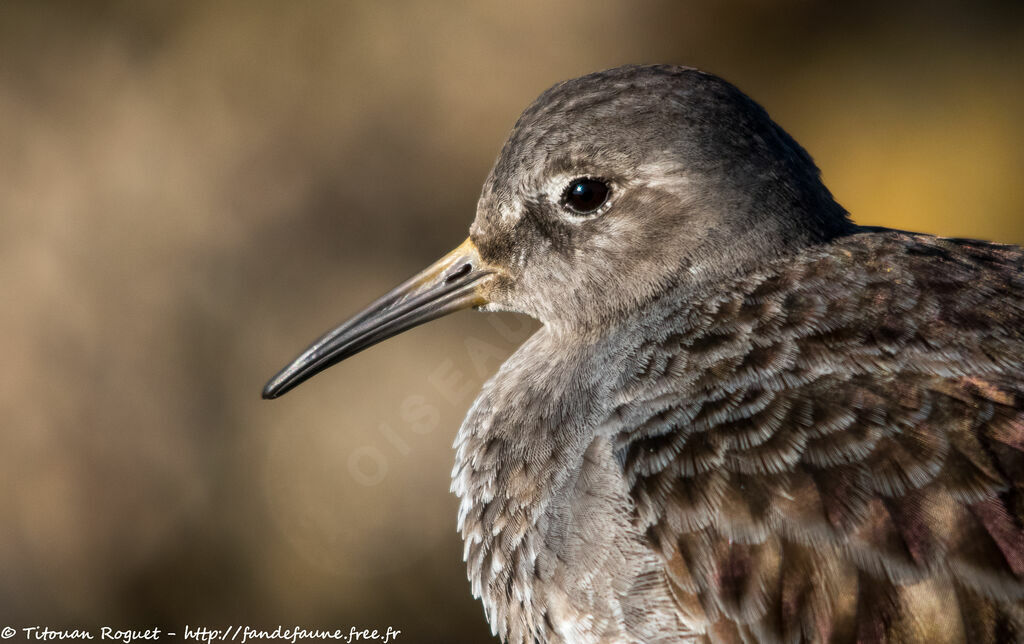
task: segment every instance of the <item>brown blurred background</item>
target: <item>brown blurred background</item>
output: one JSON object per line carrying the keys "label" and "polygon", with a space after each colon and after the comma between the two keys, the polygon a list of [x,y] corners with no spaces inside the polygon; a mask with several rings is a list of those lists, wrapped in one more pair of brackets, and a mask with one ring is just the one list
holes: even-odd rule
{"label": "brown blurred background", "polygon": [[489,638],[480,605],[470,598],[455,527],[456,499],[448,492],[452,437],[478,386],[533,327],[514,317],[463,313],[387,342],[272,403],[258,398],[263,382],[317,335],[463,239],[489,165],[518,114],[539,92],[557,80],[628,62],[685,62],[725,76],[761,102],[815,157],[833,191],[858,222],[1024,243],[1024,10],[1019,2],[840,3],[797,0],[723,2],[274,2],[5,2],[0,7],[0,385],[0,625],[227,625],[388,626],[403,629],[403,641],[479,642]]}

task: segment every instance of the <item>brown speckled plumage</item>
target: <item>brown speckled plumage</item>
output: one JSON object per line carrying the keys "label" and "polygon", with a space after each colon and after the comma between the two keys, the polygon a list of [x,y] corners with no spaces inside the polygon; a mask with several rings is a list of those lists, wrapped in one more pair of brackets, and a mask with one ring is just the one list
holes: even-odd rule
{"label": "brown speckled plumage", "polygon": [[[682,67],[618,68],[556,85],[524,112],[486,182],[468,243],[311,349],[267,386],[272,398],[324,367],[411,325],[394,321],[427,298],[453,298],[486,309],[520,310],[544,323],[486,385],[457,435],[453,482],[470,581],[496,634],[505,642],[1024,642],[1024,251],[1018,247],[854,226],[825,187],[810,157],[749,98],[717,77]],[[610,195],[601,209],[582,215],[565,207],[566,183],[580,177],[602,181]]]}
{"label": "brown speckled plumage", "polygon": [[698,305],[667,309],[650,328],[660,328],[636,348],[638,373],[623,374],[624,401],[610,411],[617,454],[635,506],[635,521],[665,561],[674,597],[715,639],[877,641],[1011,641],[1024,635],[1024,530],[1024,452],[1024,341],[1024,256],[1015,248],[894,233],[863,233],[753,272]]}

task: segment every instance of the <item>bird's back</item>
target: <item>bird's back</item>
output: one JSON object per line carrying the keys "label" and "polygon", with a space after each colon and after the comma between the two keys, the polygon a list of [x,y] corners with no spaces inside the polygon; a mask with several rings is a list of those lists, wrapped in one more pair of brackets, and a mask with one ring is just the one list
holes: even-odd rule
{"label": "bird's back", "polygon": [[1003,642],[1024,640],[1024,256],[1021,248],[887,231],[870,231],[837,240],[746,274],[700,299],[668,298],[652,307],[617,386],[618,398],[606,424],[614,427],[616,455],[628,486],[635,524],[662,558],[681,619],[714,641],[797,641]]}

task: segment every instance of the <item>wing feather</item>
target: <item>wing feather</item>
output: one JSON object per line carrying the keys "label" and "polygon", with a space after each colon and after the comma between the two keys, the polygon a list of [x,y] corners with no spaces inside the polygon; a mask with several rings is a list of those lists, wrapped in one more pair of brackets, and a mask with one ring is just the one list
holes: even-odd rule
{"label": "wing feather", "polygon": [[698,303],[663,310],[657,325],[666,331],[636,349],[642,369],[625,375],[620,390],[628,393],[612,414],[617,450],[636,507],[635,520],[662,558],[681,620],[713,641],[1021,641],[1024,635],[1024,256],[1020,248],[891,232],[862,234],[746,277]]}

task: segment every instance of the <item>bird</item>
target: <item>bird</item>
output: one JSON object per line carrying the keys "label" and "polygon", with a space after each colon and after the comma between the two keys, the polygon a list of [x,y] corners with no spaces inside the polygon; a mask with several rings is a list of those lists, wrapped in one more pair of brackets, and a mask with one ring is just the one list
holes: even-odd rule
{"label": "bird", "polygon": [[539,327],[483,386],[456,435],[452,481],[469,580],[494,634],[506,643],[831,642],[1024,642],[1024,248],[856,224],[827,188],[813,159],[759,104],[724,79],[690,67],[633,64],[560,82],[541,94],[518,118],[483,186],[466,242],[317,341],[266,384],[263,397],[275,398],[322,370],[397,333],[459,309],[518,312],[539,320]]}

